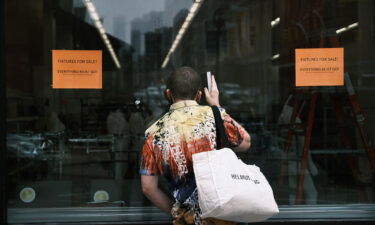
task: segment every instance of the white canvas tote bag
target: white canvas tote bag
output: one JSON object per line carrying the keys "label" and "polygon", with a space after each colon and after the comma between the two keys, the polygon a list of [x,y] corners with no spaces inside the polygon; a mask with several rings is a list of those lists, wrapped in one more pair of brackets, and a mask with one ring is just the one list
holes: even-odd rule
{"label": "white canvas tote bag", "polygon": [[[193,154],[193,167],[197,186],[199,203],[202,213],[202,219],[210,217],[229,221],[242,222],[257,222],[265,220],[279,212],[278,207],[274,198],[272,189],[267,180],[257,166],[253,165],[248,165],[242,162],[230,148],[223,148],[223,149]],[[216,126],[221,122],[216,122]]]}

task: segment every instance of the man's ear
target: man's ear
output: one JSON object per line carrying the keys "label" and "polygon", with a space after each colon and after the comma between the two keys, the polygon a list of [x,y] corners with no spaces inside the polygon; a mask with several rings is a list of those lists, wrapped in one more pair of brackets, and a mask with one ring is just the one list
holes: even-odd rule
{"label": "man's ear", "polygon": [[170,89],[166,89],[164,93],[165,94],[165,98],[170,102],[173,102],[173,99],[172,94]]}
{"label": "man's ear", "polygon": [[197,102],[199,102],[202,96],[202,92],[200,91],[198,91],[196,95],[194,100]]}

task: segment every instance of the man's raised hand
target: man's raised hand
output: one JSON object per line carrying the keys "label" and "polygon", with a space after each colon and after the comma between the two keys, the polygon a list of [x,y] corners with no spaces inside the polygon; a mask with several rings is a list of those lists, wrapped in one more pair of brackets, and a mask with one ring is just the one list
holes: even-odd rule
{"label": "man's raised hand", "polygon": [[215,78],[212,74],[211,79],[211,91],[209,91],[205,86],[204,90],[207,103],[211,106],[215,105],[219,107],[220,107],[219,100],[219,91],[216,82]]}

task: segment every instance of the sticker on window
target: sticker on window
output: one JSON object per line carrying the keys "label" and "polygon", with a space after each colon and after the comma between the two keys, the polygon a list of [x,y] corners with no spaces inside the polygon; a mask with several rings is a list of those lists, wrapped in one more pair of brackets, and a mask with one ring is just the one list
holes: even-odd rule
{"label": "sticker on window", "polygon": [[33,188],[29,187],[26,187],[24,188],[20,191],[19,196],[21,200],[22,201],[26,203],[30,203],[33,202],[36,196],[35,190]]}
{"label": "sticker on window", "polygon": [[102,50],[52,50],[52,70],[53,82],[52,87],[55,89],[102,89]]}
{"label": "sticker on window", "polygon": [[316,48],[314,49],[295,49],[295,60],[296,86],[340,86],[344,85],[344,48]]}
{"label": "sticker on window", "polygon": [[95,192],[93,200],[95,201],[93,202],[99,202],[108,201],[109,199],[109,195],[107,191],[101,190],[99,190]]}

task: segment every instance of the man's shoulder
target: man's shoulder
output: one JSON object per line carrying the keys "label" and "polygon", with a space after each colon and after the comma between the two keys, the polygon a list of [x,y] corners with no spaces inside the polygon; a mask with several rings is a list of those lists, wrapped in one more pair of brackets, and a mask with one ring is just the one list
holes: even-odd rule
{"label": "man's shoulder", "polygon": [[194,115],[201,114],[199,115],[206,114],[210,116],[213,116],[211,107],[206,105],[198,105],[193,108],[190,109],[196,111],[196,113],[189,114],[192,111],[188,111],[182,114],[178,113],[179,110],[172,110],[167,112],[162,116],[150,125],[148,127],[145,132],[145,135],[147,139],[151,134],[153,134],[157,132],[162,128],[168,125],[169,124],[170,125],[173,120],[178,121],[182,115]]}
{"label": "man's shoulder", "polygon": [[162,123],[163,119],[165,116],[164,114],[162,117],[153,122],[146,128],[145,132],[145,136],[147,139],[150,135],[151,134],[155,133],[158,129],[159,127],[160,129],[160,124]]}
{"label": "man's shoulder", "polygon": [[161,129],[164,125],[164,124],[168,122],[168,119],[171,114],[171,111],[168,111],[158,119],[154,120],[156,121],[150,123],[150,125],[146,128],[145,135],[147,139],[151,134],[152,134],[156,132]]}

